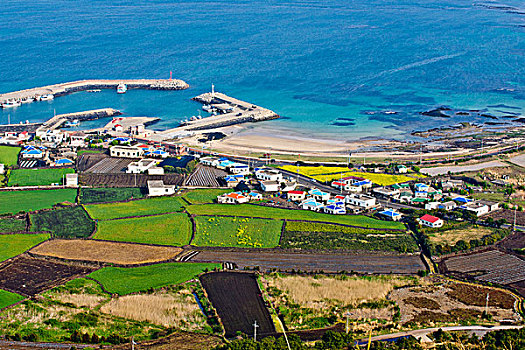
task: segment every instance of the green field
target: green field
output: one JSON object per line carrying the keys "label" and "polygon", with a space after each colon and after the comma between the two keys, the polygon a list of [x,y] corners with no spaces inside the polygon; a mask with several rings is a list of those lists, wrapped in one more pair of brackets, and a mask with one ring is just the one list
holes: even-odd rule
{"label": "green field", "polygon": [[214,203],[219,195],[225,194],[233,191],[230,189],[200,189],[196,190],[193,190],[184,194],[183,197],[189,202],[193,204],[201,204]]}
{"label": "green field", "polygon": [[49,239],[49,234],[11,234],[7,235],[0,235],[0,261],[3,261],[20,254],[28,250],[34,246],[48,239]]}
{"label": "green field", "polygon": [[0,289],[0,309],[1,309],[16,303],[24,299],[24,297],[20,295]]}
{"label": "green field", "polygon": [[143,198],[147,193],[147,191],[140,188],[82,188],[80,191],[79,202],[84,204],[123,201],[133,198]]}
{"label": "green field", "polygon": [[196,233],[191,245],[200,246],[214,246],[255,248],[272,248],[278,246],[282,228],[283,222],[279,220],[251,219],[247,218],[211,217],[196,217]]}
{"label": "green field", "polygon": [[26,220],[24,219],[6,217],[2,217],[1,219],[0,217],[0,233],[25,231],[26,229]]}
{"label": "green field", "polygon": [[133,268],[108,267],[95,271],[88,276],[100,282],[107,291],[121,295],[147,290],[151,288],[157,288],[182,283],[194,278],[206,269],[211,270],[215,268],[220,268],[221,264],[205,263],[167,263]]}
{"label": "green field", "polygon": [[18,161],[18,155],[21,149],[20,147],[0,146],[0,162],[1,164],[5,164],[7,166],[16,165]]}
{"label": "green field", "polygon": [[373,228],[396,229],[405,229],[404,224],[398,222],[384,221],[375,219],[361,215],[334,215],[318,213],[304,210],[291,210],[246,204],[238,205],[209,204],[203,205],[194,205],[186,207],[189,213],[199,215],[217,215],[240,216],[263,218],[317,221]]}
{"label": "green field", "polygon": [[88,215],[82,206],[75,206],[62,208],[30,214],[31,226],[31,231],[35,232],[44,231],[48,231],[52,232],[53,237],[64,238],[85,238],[91,235],[95,228],[95,224]]}
{"label": "green field", "polygon": [[74,169],[70,168],[51,168],[47,169],[18,169],[11,171],[8,181],[8,186],[47,186],[56,183],[62,184],[63,180],[63,176],[68,173],[74,173]]}
{"label": "green field", "polygon": [[11,213],[17,213],[21,211],[32,211],[51,207],[55,204],[68,201],[69,202],[74,203],[76,198],[77,193],[77,189],[59,189],[55,190],[41,190],[19,191],[4,191],[0,192],[0,214]]}
{"label": "green field", "polygon": [[374,230],[318,223],[298,222],[287,222],[281,241],[281,247],[295,249],[334,250],[355,250],[378,251],[390,251],[402,253],[408,253],[417,252],[419,249],[414,238],[404,231],[394,231]]}
{"label": "green field", "polygon": [[180,197],[160,197],[158,198],[145,199],[119,203],[110,203],[86,205],[86,209],[92,218],[102,220],[136,216],[161,214],[180,211],[184,203]]}
{"label": "green field", "polygon": [[97,231],[94,237],[95,239],[128,242],[179,246],[188,245],[191,238],[192,232],[191,223],[188,216],[183,213],[168,214],[153,216],[115,220],[99,221]]}

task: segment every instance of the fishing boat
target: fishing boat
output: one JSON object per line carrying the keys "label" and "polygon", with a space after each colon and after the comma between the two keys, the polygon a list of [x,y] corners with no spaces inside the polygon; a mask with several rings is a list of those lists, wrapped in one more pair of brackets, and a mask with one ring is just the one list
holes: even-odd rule
{"label": "fishing boat", "polygon": [[214,108],[210,105],[204,105],[203,104],[202,109],[207,112],[211,112],[213,109]]}
{"label": "fishing boat", "polygon": [[21,102],[17,100],[9,100],[1,104],[2,108],[15,108],[21,106]]}
{"label": "fishing boat", "polygon": [[127,85],[122,83],[117,86],[117,92],[118,94],[122,94],[126,93],[127,89]]}
{"label": "fishing boat", "polygon": [[31,103],[35,100],[34,99],[33,97],[27,97],[20,100],[20,101],[22,104]]}
{"label": "fishing boat", "polygon": [[101,92],[101,89],[90,89],[85,91],[89,92],[87,93],[92,93]]}
{"label": "fishing boat", "polygon": [[66,121],[65,125],[63,126],[66,127],[74,127],[79,126],[80,123],[78,119],[73,119],[75,120],[70,120]]}
{"label": "fishing boat", "polygon": [[45,95],[41,95],[39,98],[40,101],[47,101],[52,100],[54,99],[54,95],[52,94],[43,94]]}

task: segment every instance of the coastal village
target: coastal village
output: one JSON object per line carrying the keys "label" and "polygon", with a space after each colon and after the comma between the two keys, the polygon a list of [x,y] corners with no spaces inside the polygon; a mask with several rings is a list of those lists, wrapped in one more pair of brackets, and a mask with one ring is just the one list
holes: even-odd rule
{"label": "coastal village", "polygon": [[[196,343],[195,348],[217,348],[233,340],[290,337],[291,341],[323,344],[331,339],[357,346],[403,338],[415,347],[435,348],[444,330],[461,331],[465,338],[498,330],[519,330],[523,325],[525,289],[525,177],[524,144],[512,144],[472,156],[462,165],[462,154],[454,158],[368,160],[348,157],[346,161],[287,159],[278,154],[243,155],[227,154],[205,147],[207,138],[199,148],[185,142],[185,137],[202,137],[223,127],[279,118],[273,111],[215,92],[195,97],[211,116],[185,121],[177,128],[161,132],[148,128],[156,118],[122,116],[118,110],[105,109],[55,116],[45,123],[0,124],[0,247],[0,346],[22,342],[43,342],[78,347],[122,349],[132,346],[154,350],[159,341]],[[123,94],[128,88],[183,89],[188,85],[183,82],[142,80],[133,82],[103,81],[78,82],[0,95],[6,109],[46,92],[54,98],[85,89],[114,89]],[[105,127],[88,130],[70,129],[80,122],[106,118]]]}

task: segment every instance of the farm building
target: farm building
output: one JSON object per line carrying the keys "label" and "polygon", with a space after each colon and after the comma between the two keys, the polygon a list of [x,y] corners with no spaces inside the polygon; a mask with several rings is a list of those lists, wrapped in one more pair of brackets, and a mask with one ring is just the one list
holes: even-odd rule
{"label": "farm building", "polygon": [[65,186],[68,187],[78,187],[78,174],[74,173],[69,173],[65,175]]}
{"label": "farm building", "polygon": [[392,198],[396,199],[399,198],[400,193],[399,189],[397,189],[389,187],[377,187],[372,190],[373,193],[384,198]]}
{"label": "farm building", "polygon": [[419,218],[419,222],[421,225],[433,228],[437,228],[442,227],[444,223],[443,220],[437,217],[427,214],[426,214]]}
{"label": "farm building", "polygon": [[263,198],[262,194],[258,193],[259,192],[255,192],[251,191],[253,192],[248,193],[248,195],[247,195],[250,200],[262,200]]}
{"label": "farm building", "polygon": [[306,192],[304,191],[294,190],[296,191],[290,191],[287,193],[287,197],[289,200],[298,202],[304,200],[306,196]]}
{"label": "farm building", "polygon": [[265,169],[257,171],[256,171],[255,175],[258,180],[265,181],[281,181],[283,178],[282,174],[279,171],[271,169]]}
{"label": "farm building", "polygon": [[200,159],[200,163],[203,165],[208,166],[217,167],[219,163],[219,159],[215,157],[205,157]]}
{"label": "farm building", "polygon": [[313,197],[316,201],[324,202],[330,199],[330,193],[324,192],[318,189],[314,188],[315,189],[311,189],[308,194]]}
{"label": "farm building", "polygon": [[454,201],[446,201],[448,202],[444,202],[440,204],[439,204],[438,208],[441,209],[445,209],[443,210],[449,211],[454,209],[458,206],[457,205]]}
{"label": "farm building", "polygon": [[425,209],[428,210],[433,210],[438,209],[440,204],[442,204],[439,202],[430,202],[425,204]]}
{"label": "farm building", "polygon": [[343,215],[346,214],[346,211],[344,207],[342,207],[335,205],[328,205],[323,208],[324,213],[331,214],[339,215]]}
{"label": "farm building", "polygon": [[249,197],[242,194],[242,193],[237,192],[233,192],[231,193],[223,194],[217,197],[217,199],[218,203],[225,204],[240,204],[249,202]]}
{"label": "farm building", "polygon": [[29,148],[20,152],[22,158],[31,159],[40,159],[44,158],[45,154],[43,151],[33,148],[29,149]]}
{"label": "farm building", "polygon": [[143,151],[142,149],[138,147],[128,146],[114,146],[110,148],[110,154],[112,157],[133,158],[139,158],[143,155]]}
{"label": "farm building", "polygon": [[300,207],[305,210],[309,210],[316,211],[318,212],[322,210],[323,206],[323,204],[318,202],[314,199],[307,199],[300,204]]}
{"label": "farm building", "polygon": [[228,187],[232,188],[237,186],[241,181],[245,181],[245,179],[243,175],[239,174],[235,175],[226,175],[228,176],[224,177],[224,181],[226,182],[227,187]]}
{"label": "farm building", "polygon": [[278,192],[280,189],[280,182],[276,181],[260,181],[260,185],[262,190],[265,192]]}
{"label": "farm building", "polygon": [[490,212],[492,211],[499,210],[499,204],[500,203],[491,201],[483,200],[478,200],[477,202],[488,206]]}
{"label": "farm building", "polygon": [[126,172],[127,173],[133,173],[138,174],[143,173],[147,171],[151,168],[156,167],[157,163],[155,160],[149,159],[142,159],[140,160],[135,162],[131,162],[128,166]]}
{"label": "farm building", "polygon": [[397,221],[401,220],[402,216],[403,215],[393,209],[387,209],[385,210],[378,213],[378,214],[383,217],[389,220],[393,221]]}
{"label": "farm building", "polygon": [[164,180],[149,180],[147,181],[148,191],[148,195],[151,196],[158,196],[171,195],[175,193],[175,186],[173,185],[165,185],[163,181]]}
{"label": "farm building", "polygon": [[375,197],[365,195],[361,194],[351,194],[345,197],[346,204],[347,203],[356,206],[364,208],[370,208],[376,205],[377,202]]}

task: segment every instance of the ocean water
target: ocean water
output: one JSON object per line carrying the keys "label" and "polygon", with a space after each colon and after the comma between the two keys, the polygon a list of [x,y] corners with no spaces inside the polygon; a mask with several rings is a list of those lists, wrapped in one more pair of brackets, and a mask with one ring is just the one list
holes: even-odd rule
{"label": "ocean water", "polygon": [[466,120],[482,122],[488,119],[480,116],[441,118],[421,116],[420,112],[444,105],[456,110],[476,109],[496,116],[525,115],[525,5],[522,0],[482,1],[448,0],[207,0],[139,0],[135,1],[83,0],[1,0],[0,12],[0,93],[37,86],[88,78],[168,78],[170,73],[192,85],[190,89],[176,92],[134,91],[118,96],[113,90],[96,93],[80,93],[0,112],[0,123],[45,120],[55,113],[65,113],[105,107],[118,108],[130,116],[151,116],[163,118],[154,128],[163,129],[176,126],[180,120],[199,113],[200,106],[189,98],[208,90],[213,82],[217,90],[274,110],[282,116],[281,120],[265,122],[277,128],[282,127],[302,135],[353,140],[366,137],[406,138],[410,132]]}

